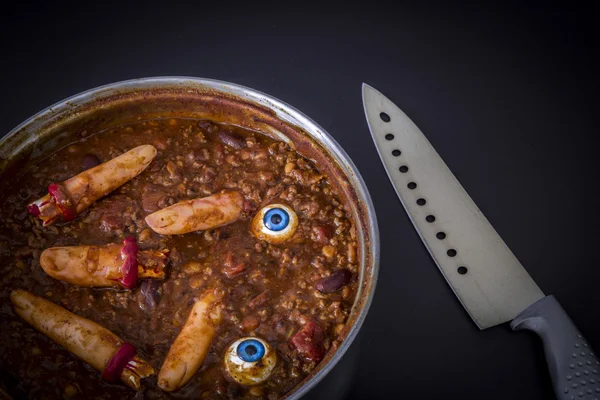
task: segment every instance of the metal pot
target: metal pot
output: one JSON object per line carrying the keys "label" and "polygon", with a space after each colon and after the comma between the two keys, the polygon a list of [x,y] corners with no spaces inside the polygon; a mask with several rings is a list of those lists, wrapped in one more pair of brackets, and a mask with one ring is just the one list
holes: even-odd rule
{"label": "metal pot", "polygon": [[51,106],[25,121],[0,140],[0,177],[16,173],[65,145],[91,133],[140,119],[177,117],[182,118],[206,118],[239,125],[285,141],[306,157],[314,160],[336,189],[356,224],[361,262],[359,289],[351,313],[337,345],[332,347],[322,362],[296,387],[285,396],[289,399],[297,399],[304,395],[326,375],[342,357],[356,336],[367,314],[373,295],[377,279],[379,256],[379,236],[374,207],[364,182],[350,158],[332,137],[310,118],[286,103],[258,91],[234,84],[209,79],[180,77],[159,77],[130,80],[104,86],[81,93]]}

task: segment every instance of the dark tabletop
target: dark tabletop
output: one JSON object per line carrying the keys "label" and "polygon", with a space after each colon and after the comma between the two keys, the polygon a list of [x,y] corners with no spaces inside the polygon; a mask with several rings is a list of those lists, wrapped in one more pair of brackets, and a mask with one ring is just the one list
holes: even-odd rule
{"label": "dark tabletop", "polygon": [[0,18],[2,49],[2,105],[0,128],[2,135],[38,111],[70,95],[103,84],[133,78],[164,75],[209,77],[245,85],[275,96],[305,112],[333,135],[355,162],[367,184],[379,218],[382,253],[378,286],[371,310],[357,340],[335,370],[311,393],[310,398],[511,399],[553,399],[541,343],[532,334],[511,332],[507,324],[480,332],[453,294],[420,241],[386,177],[368,132],[360,97],[361,82],[367,82],[387,95],[418,124],[490,221],[545,293],[555,295],[590,341],[600,351],[599,282],[600,216],[597,209],[598,157],[598,44],[593,11],[550,8],[546,3],[526,8],[448,6],[431,4],[391,8],[367,0],[360,6],[295,3],[293,9],[280,2],[265,6],[256,3],[241,5],[225,2],[193,8],[164,3],[110,8],[105,2],[62,5],[55,2],[17,9],[5,8]]}

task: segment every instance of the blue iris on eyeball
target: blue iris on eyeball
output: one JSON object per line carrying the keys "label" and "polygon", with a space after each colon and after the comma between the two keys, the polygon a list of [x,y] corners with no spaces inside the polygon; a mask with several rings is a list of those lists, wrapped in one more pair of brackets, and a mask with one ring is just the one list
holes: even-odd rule
{"label": "blue iris on eyeball", "polygon": [[226,374],[232,379],[241,385],[250,386],[259,384],[267,380],[273,371],[277,363],[277,358],[276,351],[264,340],[258,337],[242,337],[229,345],[224,355],[223,363]]}
{"label": "blue iris on eyeball", "polygon": [[273,208],[266,212],[264,219],[264,223],[266,227],[270,230],[275,231],[280,231],[284,229],[288,226],[289,222],[289,216],[287,212],[281,208]]}
{"label": "blue iris on eyeball", "polygon": [[259,210],[253,218],[250,230],[257,239],[263,240],[269,243],[276,244],[282,243],[291,238],[294,234],[299,224],[298,216],[292,208],[285,204],[278,203],[268,205]]}
{"label": "blue iris on eyeball", "polygon": [[248,362],[256,362],[260,360],[264,357],[265,353],[265,348],[263,344],[259,341],[254,339],[246,339],[239,344],[237,348],[237,354],[243,361]]}

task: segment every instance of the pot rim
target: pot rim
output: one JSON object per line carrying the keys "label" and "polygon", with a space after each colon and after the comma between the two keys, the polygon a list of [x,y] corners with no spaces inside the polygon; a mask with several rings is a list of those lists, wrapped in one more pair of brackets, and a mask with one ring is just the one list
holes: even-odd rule
{"label": "pot rim", "polygon": [[[336,163],[348,174],[348,178],[357,193],[359,201],[364,203],[367,212],[366,219],[368,223],[364,229],[368,232],[368,243],[364,243],[364,235],[361,235],[362,246],[367,247],[370,253],[369,264],[370,284],[367,288],[367,293],[361,293],[364,289],[359,286],[353,310],[360,296],[364,296],[364,300],[359,302],[360,308],[351,328],[332,356],[323,366],[318,365],[316,374],[310,374],[288,393],[283,396],[287,399],[299,399],[307,393],[325,377],[341,359],[356,337],[366,317],[372,302],[378,277],[380,254],[380,242],[378,224],[374,206],[365,182],[350,157],[330,134],[312,119],[291,105],[265,93],[245,86],[215,79],[183,76],[157,76],[125,80],[100,86],[86,90],[57,102],[35,114],[18,125],[0,139],[0,150],[4,147],[9,140],[19,132],[27,129],[36,130],[40,124],[46,123],[54,117],[86,103],[96,98],[131,90],[161,87],[185,87],[192,84],[239,97],[243,100],[257,103],[274,111],[277,117],[306,131],[325,148],[337,156]],[[33,136],[13,147],[10,152],[16,154],[36,140]],[[363,286],[363,275],[368,271],[363,250],[360,285]]]}

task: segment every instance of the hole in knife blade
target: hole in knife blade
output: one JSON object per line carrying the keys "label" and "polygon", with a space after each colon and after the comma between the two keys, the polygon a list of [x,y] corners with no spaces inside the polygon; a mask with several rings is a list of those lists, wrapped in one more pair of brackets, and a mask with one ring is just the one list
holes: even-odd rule
{"label": "hole in knife blade", "polygon": [[404,165],[400,167],[399,170],[400,172],[405,173],[407,172],[409,168],[405,165]]}
{"label": "hole in knife blade", "polygon": [[394,135],[393,134],[389,134],[389,133],[385,135],[385,139],[389,141],[393,140],[394,139]]}
{"label": "hole in knife blade", "polygon": [[447,251],[447,255],[450,257],[455,257],[457,255],[457,251],[454,249],[450,249]]}
{"label": "hole in knife blade", "polygon": [[426,204],[426,200],[424,198],[421,198],[417,199],[416,203],[420,206],[422,206]]}
{"label": "hole in knife blade", "polygon": [[401,151],[396,149],[392,151],[392,155],[396,157],[397,157],[401,155]]}
{"label": "hole in knife blade", "polygon": [[446,238],[446,234],[443,232],[438,232],[436,235],[437,239],[442,240]]}
{"label": "hole in knife blade", "polygon": [[465,275],[468,271],[467,267],[461,266],[457,268],[457,272],[462,275]]}
{"label": "hole in knife blade", "polygon": [[388,121],[389,123],[391,119],[389,115],[384,112],[381,112],[380,114],[380,118],[383,119],[381,120],[387,123]]}
{"label": "hole in knife blade", "polygon": [[431,215],[427,215],[429,216],[426,216],[426,221],[430,223],[434,222],[435,220],[435,216]]}
{"label": "hole in knife blade", "polygon": [[417,186],[418,185],[414,182],[409,182],[407,185],[407,186],[410,190],[414,190]]}

